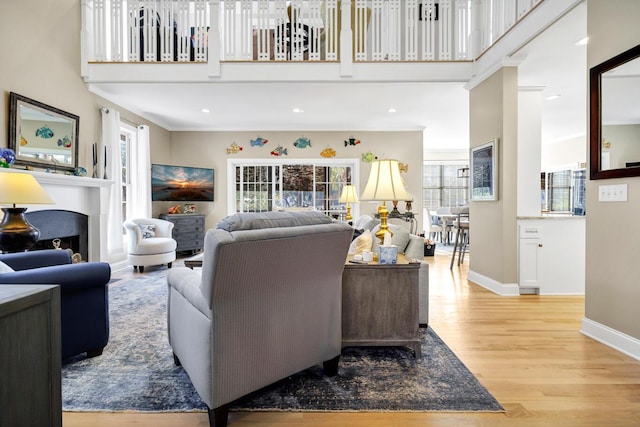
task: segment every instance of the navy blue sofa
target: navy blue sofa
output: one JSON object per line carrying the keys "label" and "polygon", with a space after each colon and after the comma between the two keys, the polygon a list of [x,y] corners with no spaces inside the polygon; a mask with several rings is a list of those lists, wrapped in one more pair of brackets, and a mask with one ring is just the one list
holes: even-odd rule
{"label": "navy blue sofa", "polygon": [[0,284],[58,284],[61,289],[61,312],[62,360],[86,352],[88,357],[101,355],[108,341],[109,333],[108,288],[111,272],[109,264],[102,262],[91,262],[72,264],[70,252],[63,250],[40,250],[28,252],[0,254],[0,260],[15,271],[0,274]]}

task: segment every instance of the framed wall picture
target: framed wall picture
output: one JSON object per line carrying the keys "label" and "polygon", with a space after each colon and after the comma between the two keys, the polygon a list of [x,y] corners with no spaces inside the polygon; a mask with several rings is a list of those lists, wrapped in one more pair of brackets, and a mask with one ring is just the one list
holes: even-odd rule
{"label": "framed wall picture", "polygon": [[498,139],[494,139],[484,144],[471,148],[470,153],[470,199],[473,201],[494,201],[498,200],[498,189],[497,185],[498,181]]}

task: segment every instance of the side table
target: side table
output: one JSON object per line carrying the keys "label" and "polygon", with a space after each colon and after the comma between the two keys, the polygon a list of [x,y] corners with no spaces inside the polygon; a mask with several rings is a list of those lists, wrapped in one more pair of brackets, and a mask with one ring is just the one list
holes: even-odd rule
{"label": "side table", "polygon": [[375,262],[364,264],[354,264],[349,262],[353,256],[348,257],[343,274],[342,323],[342,347],[353,346],[406,346],[413,349],[416,358],[421,358],[421,343],[418,332],[419,328],[419,275],[420,263],[399,253],[397,264],[379,264]]}

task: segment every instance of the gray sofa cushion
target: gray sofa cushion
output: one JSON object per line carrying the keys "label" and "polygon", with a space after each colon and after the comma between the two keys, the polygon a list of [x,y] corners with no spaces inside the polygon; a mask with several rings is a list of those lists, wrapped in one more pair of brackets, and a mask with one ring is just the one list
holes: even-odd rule
{"label": "gray sofa cushion", "polygon": [[305,211],[303,212],[271,212],[249,213],[237,213],[229,216],[221,220],[216,226],[216,228],[231,232],[243,230],[252,230],[270,228],[291,227],[309,225],[327,224],[332,222],[332,219],[320,212],[314,211]]}

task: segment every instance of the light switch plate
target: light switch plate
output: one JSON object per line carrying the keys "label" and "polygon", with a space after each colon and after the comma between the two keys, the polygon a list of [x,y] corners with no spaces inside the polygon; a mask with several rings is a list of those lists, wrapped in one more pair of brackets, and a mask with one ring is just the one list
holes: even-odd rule
{"label": "light switch plate", "polygon": [[628,184],[620,184],[616,185],[599,185],[599,202],[619,202],[628,200],[627,196],[627,192]]}

